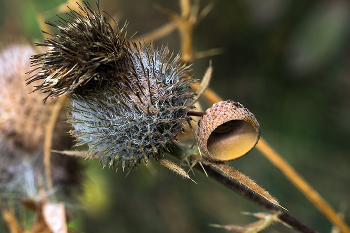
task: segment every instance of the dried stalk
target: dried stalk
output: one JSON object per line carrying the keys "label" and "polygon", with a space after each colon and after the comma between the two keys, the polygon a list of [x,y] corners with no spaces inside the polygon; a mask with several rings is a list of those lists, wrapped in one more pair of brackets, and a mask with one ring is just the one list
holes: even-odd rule
{"label": "dried stalk", "polygon": [[272,149],[264,139],[260,139],[259,143],[257,145],[257,149],[278,168],[279,168],[286,177],[297,187],[322,214],[335,226],[343,226],[346,228],[338,228],[345,233],[349,233],[350,229],[342,219],[331,207],[319,194],[319,193],[310,186],[291,166]]}
{"label": "dried stalk", "polygon": [[[203,164],[203,166],[208,175],[217,181],[223,184],[227,187],[243,195],[247,198],[256,203],[260,205],[266,209],[273,212],[279,211],[279,209],[267,201],[263,198],[257,195],[253,192],[236,183],[213,169],[210,166]],[[316,232],[287,213],[283,211],[279,216],[280,220],[297,230],[304,233],[314,233]],[[198,165],[194,166],[202,172],[204,172],[202,168]]]}
{"label": "dried stalk", "polygon": [[66,102],[67,98],[66,96],[62,96],[62,97],[58,99],[54,107],[49,120],[46,130],[44,144],[44,158],[45,172],[48,188],[49,190],[53,190],[53,186],[51,172],[51,154],[52,138],[54,129],[61,110],[64,105],[65,101]]}
{"label": "dried stalk", "polygon": [[[310,185],[278,154],[269,146],[263,138],[261,138],[257,145],[257,149],[277,167],[310,201],[314,205],[333,225],[338,226],[345,226],[345,228],[339,228],[344,233],[350,233],[350,229],[347,225],[337,214],[331,207]],[[203,96],[205,100],[212,104],[222,101],[222,100],[215,92],[208,88],[204,93]],[[195,89],[199,87],[197,83],[190,86]]]}
{"label": "dried stalk", "polygon": [[151,41],[154,41],[158,39],[162,38],[167,35],[168,35],[176,29],[176,27],[174,23],[172,22],[170,22],[154,30],[139,37],[133,38],[132,41],[137,43],[139,42],[143,43],[147,43]]}

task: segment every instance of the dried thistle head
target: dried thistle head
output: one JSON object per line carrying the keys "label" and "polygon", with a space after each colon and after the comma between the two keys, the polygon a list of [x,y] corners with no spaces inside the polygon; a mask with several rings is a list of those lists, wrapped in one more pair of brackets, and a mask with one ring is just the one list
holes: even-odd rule
{"label": "dried thistle head", "polygon": [[89,154],[100,154],[102,165],[128,162],[133,165],[139,162],[142,158],[155,157],[162,155],[169,145],[175,141],[178,133],[183,130],[183,126],[191,119],[186,115],[192,107],[187,105],[193,97],[188,85],[194,79],[182,75],[188,71],[189,67],[181,64],[179,55],[173,57],[169,56],[169,51],[166,47],[155,51],[151,45],[134,45],[132,52],[130,67],[120,78],[123,82],[114,82],[112,86],[107,85],[93,93],[86,95],[73,94],[70,99],[71,121],[74,127],[73,135],[75,135],[80,143],[89,144]]}
{"label": "dried thistle head", "polygon": [[29,68],[29,64],[28,59],[34,52],[33,48],[28,45],[10,45],[1,52],[0,59],[0,85],[2,89],[0,93],[0,136],[12,150],[20,150],[29,153],[34,152],[41,148],[44,140],[45,126],[48,121],[52,109],[55,102],[53,102],[43,106],[42,99],[46,96],[39,92],[28,95],[29,90],[25,87],[25,79],[29,77],[25,73]]}
{"label": "dried thistle head", "polygon": [[50,26],[57,28],[60,34],[54,34],[48,39],[41,44],[35,45],[47,47],[47,51],[42,54],[35,55],[31,57],[31,64],[36,67],[28,73],[38,72],[29,79],[28,84],[38,80],[44,80],[41,84],[37,86],[35,90],[39,90],[45,93],[49,93],[45,100],[50,96],[57,97],[64,94],[84,92],[88,90],[93,90],[96,86],[100,86],[122,74],[130,54],[129,44],[125,38],[124,32],[126,27],[114,31],[100,11],[97,4],[98,11],[94,11],[88,3],[84,2],[84,7],[78,4],[81,11],[79,12],[72,10],[66,15],[70,16],[68,20],[61,18],[56,23],[46,22]]}
{"label": "dried thistle head", "polygon": [[[30,69],[29,60],[30,56],[35,52],[31,45],[17,44],[5,47],[0,54],[0,85],[2,89],[0,95],[0,183],[9,185],[21,175],[19,173],[31,170],[39,174],[43,169],[43,147],[46,127],[48,123],[56,101],[52,101],[44,105],[42,101],[46,94],[38,92],[29,94],[29,89],[25,86],[25,81],[29,76],[24,73]],[[65,191],[69,191],[72,187],[80,189],[80,184],[82,176],[81,166],[76,158],[64,156],[53,153],[51,157],[52,163],[51,169],[55,185],[60,184]],[[66,122],[66,114],[63,110],[58,118],[53,137],[52,149],[61,150],[69,149],[73,144],[73,138],[66,133],[71,128]]]}
{"label": "dried thistle head", "polygon": [[159,50],[155,50],[152,45],[134,44],[129,43],[123,36],[125,28],[113,30],[99,11],[95,12],[87,2],[84,7],[79,6],[82,12],[71,11],[69,15],[71,19],[57,24],[47,23],[58,28],[61,33],[39,45],[48,47],[47,53],[32,56],[32,65],[38,65],[39,72],[30,79],[29,83],[40,80],[44,81],[34,89],[45,93],[49,92],[49,96],[58,96],[64,94],[69,94],[69,108],[71,116],[69,120],[73,126],[72,134],[76,137],[79,144],[88,144],[90,157],[99,154],[103,165],[122,162],[122,164],[129,163],[132,167],[142,159],[146,160],[150,157],[162,156],[168,145],[176,141],[176,137],[190,118],[186,115],[191,107],[193,95],[188,85],[193,79],[183,74],[189,71],[189,67],[181,64],[180,55],[174,56],[170,55],[167,47],[163,47]]}

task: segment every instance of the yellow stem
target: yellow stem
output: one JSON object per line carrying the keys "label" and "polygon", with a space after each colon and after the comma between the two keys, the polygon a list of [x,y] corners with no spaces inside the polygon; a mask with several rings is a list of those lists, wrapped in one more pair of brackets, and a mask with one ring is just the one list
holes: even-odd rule
{"label": "yellow stem", "polygon": [[45,172],[47,183],[49,190],[53,190],[53,186],[51,172],[51,149],[53,132],[59,115],[62,107],[67,99],[67,97],[65,96],[61,96],[63,97],[59,98],[54,107],[49,120],[46,130],[44,144],[44,160]]}
{"label": "yellow stem", "polygon": [[265,140],[261,138],[258,143],[256,147],[265,157],[279,169],[280,169],[285,176],[308,198],[310,202],[314,204],[317,209],[335,226],[341,226],[346,228],[339,228],[342,232],[346,233],[350,233],[350,229],[346,224],[335,212],[327,202],[319,195],[317,191],[312,188],[291,166],[272,149]]}

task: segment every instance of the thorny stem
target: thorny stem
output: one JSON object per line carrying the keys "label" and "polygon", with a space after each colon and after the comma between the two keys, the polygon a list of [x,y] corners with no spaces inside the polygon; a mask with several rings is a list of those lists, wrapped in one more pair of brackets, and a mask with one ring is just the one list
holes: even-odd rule
{"label": "thorny stem", "polygon": [[[247,189],[241,185],[233,181],[228,178],[207,165],[203,164],[205,170],[208,175],[220,183],[233,190],[241,194],[252,201],[258,204],[266,209],[270,211],[280,211],[280,209],[276,207],[261,197],[257,195],[253,192]],[[283,212],[277,217],[282,221],[297,230],[304,233],[314,233],[316,232],[292,216],[285,212]],[[194,167],[202,172],[204,172],[202,168],[198,164]]]}

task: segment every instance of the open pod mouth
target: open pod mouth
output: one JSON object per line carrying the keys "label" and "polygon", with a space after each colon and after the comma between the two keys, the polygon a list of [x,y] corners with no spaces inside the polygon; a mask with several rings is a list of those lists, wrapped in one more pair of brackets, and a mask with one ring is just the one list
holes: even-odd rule
{"label": "open pod mouth", "polygon": [[249,110],[239,103],[231,100],[226,101],[222,101],[213,105],[213,106],[206,111],[199,123],[198,132],[198,143],[201,150],[209,159],[216,161],[229,161],[240,157],[248,153],[257,143],[260,137],[260,126],[255,117]]}

